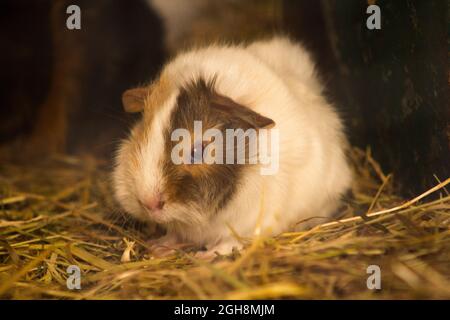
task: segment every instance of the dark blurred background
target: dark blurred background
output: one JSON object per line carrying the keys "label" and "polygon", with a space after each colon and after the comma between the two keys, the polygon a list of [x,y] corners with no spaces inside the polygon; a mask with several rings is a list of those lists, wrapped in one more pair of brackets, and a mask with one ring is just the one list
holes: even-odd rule
{"label": "dark blurred background", "polygon": [[[398,187],[406,194],[417,193],[450,176],[450,137],[448,8],[446,0],[316,0],[189,0],[138,0],[122,1],[100,0],[1,0],[0,5],[0,34],[2,41],[0,87],[0,157],[25,161],[31,157],[45,157],[55,153],[87,153],[110,159],[118,140],[124,137],[134,117],[121,112],[121,95],[124,90],[149,81],[155,77],[167,59],[183,48],[218,40],[245,41],[284,32],[302,43],[313,53],[321,77],[326,84],[328,97],[339,109],[346,122],[351,143],[364,149],[369,146],[385,172],[393,172]],[[67,30],[66,25],[66,8],[73,3],[81,8],[81,30]],[[369,30],[366,26],[367,6],[377,4],[381,11],[381,30]]]}

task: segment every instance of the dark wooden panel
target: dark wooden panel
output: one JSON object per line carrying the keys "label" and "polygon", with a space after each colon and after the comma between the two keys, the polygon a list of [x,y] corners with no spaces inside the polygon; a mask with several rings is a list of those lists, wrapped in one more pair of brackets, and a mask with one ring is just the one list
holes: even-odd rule
{"label": "dark wooden panel", "polygon": [[370,144],[374,154],[386,171],[394,172],[397,181],[405,193],[417,193],[436,183],[433,174],[443,179],[450,176],[449,128],[450,112],[449,97],[447,31],[448,11],[446,0],[415,1],[411,0],[398,1],[380,0],[375,2],[381,8],[382,30],[367,30],[366,25],[368,2],[361,0],[288,1],[284,0],[285,25],[295,37],[306,42],[315,54],[321,73],[326,81],[330,98],[339,105],[347,122],[352,143],[364,147]]}

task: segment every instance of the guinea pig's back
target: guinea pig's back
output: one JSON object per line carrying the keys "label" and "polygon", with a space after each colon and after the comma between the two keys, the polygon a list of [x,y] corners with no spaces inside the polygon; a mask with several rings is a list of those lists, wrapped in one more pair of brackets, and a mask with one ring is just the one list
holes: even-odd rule
{"label": "guinea pig's back", "polygon": [[302,82],[302,84],[307,86],[317,92],[321,91],[322,87],[318,80],[313,61],[307,51],[299,44],[293,42],[286,37],[277,36],[267,40],[258,41],[251,44],[247,47],[248,51],[259,59],[275,72],[279,77],[285,80],[292,79]]}
{"label": "guinea pig's back", "polygon": [[[283,203],[284,207],[282,222],[292,222],[317,215],[325,217],[330,216],[338,206],[340,197],[349,187],[351,183],[351,172],[345,157],[345,150],[347,145],[342,122],[334,106],[324,97],[321,83],[315,72],[314,64],[306,50],[300,45],[291,42],[288,38],[280,37],[275,37],[269,40],[256,42],[248,46],[247,50],[270,68],[284,84],[290,94],[294,99],[285,112],[289,112],[278,125],[281,131],[280,150],[280,171],[275,180],[274,189],[284,184],[285,193],[279,193],[279,203]],[[270,194],[277,194],[277,190],[271,190]]]}

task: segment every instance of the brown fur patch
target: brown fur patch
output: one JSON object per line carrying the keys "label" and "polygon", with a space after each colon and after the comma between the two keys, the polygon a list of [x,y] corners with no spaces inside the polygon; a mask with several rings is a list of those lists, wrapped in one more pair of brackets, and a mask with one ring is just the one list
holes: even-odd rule
{"label": "brown fur patch", "polygon": [[139,167],[139,153],[143,142],[148,140],[149,129],[152,124],[152,121],[157,111],[161,109],[162,105],[167,101],[171,94],[172,86],[168,76],[163,73],[160,78],[147,87],[138,88],[136,93],[142,95],[142,98],[137,97],[138,100],[142,99],[143,107],[143,115],[141,120],[135,125],[128,138],[130,145],[131,150],[128,151],[132,154],[131,161],[132,167],[136,169]]}
{"label": "brown fur patch", "polygon": [[172,112],[169,125],[165,137],[165,151],[164,174],[167,180],[164,190],[167,201],[194,205],[201,208],[206,212],[216,212],[227,204],[235,193],[244,169],[249,165],[229,164],[217,164],[187,164],[175,165],[171,158],[171,151],[178,142],[170,140],[173,130],[181,128],[188,129],[193,139],[194,134],[194,121],[201,121],[203,133],[210,128],[217,128],[222,132],[224,139],[224,148],[223,152],[224,160],[226,155],[225,136],[225,129],[243,129],[256,128],[272,124],[272,120],[264,117],[224,96],[219,95],[214,89],[214,81],[207,82],[201,79],[188,85],[180,91],[175,108]]}

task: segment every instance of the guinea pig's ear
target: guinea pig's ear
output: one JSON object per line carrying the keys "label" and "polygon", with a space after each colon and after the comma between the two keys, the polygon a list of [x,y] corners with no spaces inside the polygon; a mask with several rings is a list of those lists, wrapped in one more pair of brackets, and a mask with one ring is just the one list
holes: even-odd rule
{"label": "guinea pig's ear", "polygon": [[145,102],[145,98],[147,97],[149,89],[145,87],[141,87],[137,88],[129,89],[122,94],[122,101],[124,109],[126,112],[133,113],[143,111]]}
{"label": "guinea pig's ear", "polygon": [[227,97],[216,94],[215,93],[211,101],[211,107],[221,112],[225,113],[229,116],[238,118],[250,126],[256,129],[260,129],[265,128],[269,129],[275,126],[275,122],[271,119],[264,116],[238,103]]}

